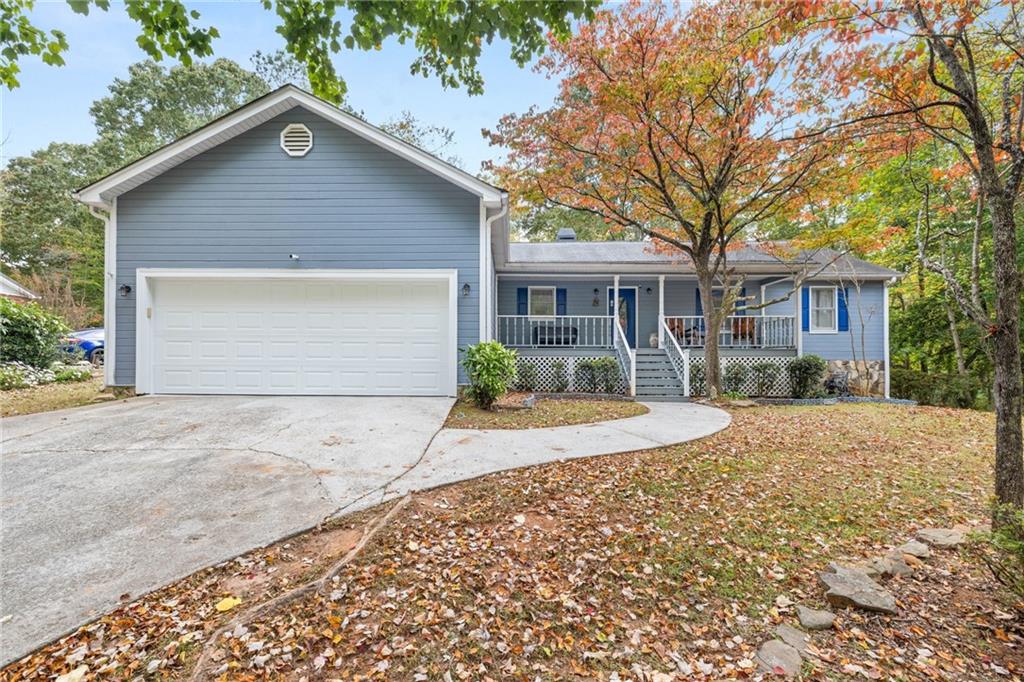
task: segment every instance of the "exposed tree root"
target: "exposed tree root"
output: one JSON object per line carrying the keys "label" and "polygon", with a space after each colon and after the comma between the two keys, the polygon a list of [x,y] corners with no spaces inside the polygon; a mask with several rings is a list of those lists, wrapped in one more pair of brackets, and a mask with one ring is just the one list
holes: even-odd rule
{"label": "exposed tree root", "polygon": [[359,540],[350,550],[319,577],[289,590],[269,600],[256,604],[240,613],[212,633],[206,640],[189,678],[193,682],[209,679],[212,675],[206,670],[210,662],[210,658],[219,645],[225,633],[233,630],[238,626],[250,623],[259,617],[269,614],[305,596],[316,593],[322,593],[334,576],[357,556],[374,537],[412,498],[412,494],[407,494],[395,503],[389,510],[366,525]]}

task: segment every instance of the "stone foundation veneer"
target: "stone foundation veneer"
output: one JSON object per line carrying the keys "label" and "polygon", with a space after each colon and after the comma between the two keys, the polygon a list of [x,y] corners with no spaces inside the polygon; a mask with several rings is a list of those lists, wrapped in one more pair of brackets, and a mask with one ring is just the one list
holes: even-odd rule
{"label": "stone foundation veneer", "polygon": [[880,360],[866,361],[838,360],[828,360],[828,372],[846,371],[849,376],[849,386],[852,393],[860,395],[866,395],[883,397],[885,392],[885,362]]}

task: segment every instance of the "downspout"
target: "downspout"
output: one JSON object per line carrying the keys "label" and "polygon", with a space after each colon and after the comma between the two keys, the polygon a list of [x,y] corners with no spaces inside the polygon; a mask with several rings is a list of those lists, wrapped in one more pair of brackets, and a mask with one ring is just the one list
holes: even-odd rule
{"label": "downspout", "polygon": [[890,363],[889,330],[889,285],[897,283],[897,278],[894,277],[889,280],[883,282],[883,343],[884,365],[884,399],[890,399],[890,378],[891,370]]}
{"label": "downspout", "polygon": [[487,338],[481,340],[491,340],[494,335],[494,277],[495,271],[491,243],[492,225],[498,220],[508,215],[509,211],[508,194],[502,193],[500,210],[494,215],[485,220],[485,254],[487,278],[486,276],[485,307],[486,315],[485,332]]}

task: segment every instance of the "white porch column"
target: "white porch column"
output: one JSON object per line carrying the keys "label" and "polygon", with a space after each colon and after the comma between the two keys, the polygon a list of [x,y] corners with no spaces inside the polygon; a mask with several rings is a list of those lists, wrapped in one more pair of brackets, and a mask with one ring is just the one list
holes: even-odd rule
{"label": "white porch column", "polygon": [[664,336],[664,321],[665,317],[664,310],[664,295],[665,275],[659,275],[659,305],[658,328],[658,344],[659,348],[664,348],[665,341]]}
{"label": "white porch column", "polygon": [[613,325],[618,323],[619,315],[619,283],[620,279],[619,275],[615,275],[613,279]]}

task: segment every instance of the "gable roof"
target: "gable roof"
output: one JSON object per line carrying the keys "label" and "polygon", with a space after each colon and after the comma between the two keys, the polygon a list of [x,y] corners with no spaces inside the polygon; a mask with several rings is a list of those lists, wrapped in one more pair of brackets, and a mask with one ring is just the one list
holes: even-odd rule
{"label": "gable roof", "polygon": [[20,297],[28,299],[37,299],[38,296],[9,277],[0,272],[0,295]]}
{"label": "gable roof", "polygon": [[[650,241],[603,241],[597,242],[562,241],[538,243],[517,242],[509,244],[509,258],[502,269],[509,271],[521,270],[525,271],[556,267],[562,270],[608,272],[622,271],[643,272],[664,272],[668,269],[691,273],[694,269],[677,255],[656,251]],[[787,257],[770,253],[749,244],[728,253],[727,259],[730,264],[748,272],[783,273],[791,271],[794,265],[806,266],[824,278],[855,277],[861,279],[887,279],[903,276],[900,272],[827,248],[798,251]]]}
{"label": "gable roof", "polygon": [[74,197],[85,204],[107,209],[115,197],[139,186],[172,168],[202,153],[266,122],[296,106],[300,106],[373,143],[480,197],[488,208],[502,205],[503,191],[415,146],[397,138],[372,125],[293,85],[288,84],[216,119],[191,133],[113,172],[76,192]]}

